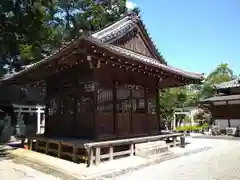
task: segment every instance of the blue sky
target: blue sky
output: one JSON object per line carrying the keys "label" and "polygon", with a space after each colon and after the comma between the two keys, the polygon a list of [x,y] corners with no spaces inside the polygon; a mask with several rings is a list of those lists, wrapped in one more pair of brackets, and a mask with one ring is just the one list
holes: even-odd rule
{"label": "blue sky", "polygon": [[192,0],[141,0],[132,0],[131,2],[141,9],[141,16],[147,28],[150,35],[161,53],[165,58],[169,64],[190,71],[208,73],[215,69],[215,67],[221,63],[228,63],[229,67],[233,69],[235,74],[240,74],[240,1],[236,0],[200,0],[196,1]]}

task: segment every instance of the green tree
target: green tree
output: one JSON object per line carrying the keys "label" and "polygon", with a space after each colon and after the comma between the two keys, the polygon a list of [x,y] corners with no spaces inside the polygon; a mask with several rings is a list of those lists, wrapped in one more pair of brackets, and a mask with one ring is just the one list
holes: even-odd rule
{"label": "green tree", "polygon": [[[86,31],[96,31],[115,21],[128,12],[126,5],[126,0],[114,1],[110,0],[99,1],[89,0],[40,0],[29,1],[15,0],[17,1],[9,0],[1,0],[0,3],[0,74],[13,70],[18,71],[23,64],[29,64],[40,60],[62,46],[63,43],[81,35],[81,30]],[[134,9],[133,12],[139,12],[139,9]]]}
{"label": "green tree", "polygon": [[199,93],[199,98],[203,99],[206,98],[214,96],[216,94],[216,90],[214,85],[217,84],[224,82],[226,82],[234,79],[235,77],[232,69],[228,67],[228,64],[224,63],[222,64],[221,64],[212,72],[208,75],[206,79],[203,83],[202,87]]}
{"label": "green tree", "polygon": [[232,69],[229,68],[227,63],[223,63],[221,64],[212,72],[207,76],[206,81],[207,82],[210,84],[216,84],[232,80],[234,77],[234,75]]}
{"label": "green tree", "polygon": [[182,108],[186,106],[187,104],[187,97],[188,99],[187,91],[185,87],[178,87],[180,88],[175,88],[165,89],[165,90],[161,92],[160,99],[160,113],[162,117],[162,118],[166,119],[173,114],[174,110],[177,108]]}
{"label": "green tree", "polygon": [[[63,35],[63,39],[67,41],[73,38],[77,37],[81,35],[80,30],[93,32],[103,28],[107,25],[114,22],[123,16],[128,13],[128,9],[126,7],[126,0],[113,1],[111,0],[98,1],[94,0],[57,0],[57,11],[58,15],[62,21],[60,25],[63,30],[64,34]],[[139,13],[139,9],[136,8],[131,11]]]}
{"label": "green tree", "polygon": [[196,85],[192,85],[183,87],[167,89],[162,92],[159,98],[160,98],[160,110],[162,118],[168,119],[166,117],[170,117],[174,114],[173,113],[176,108],[183,108],[189,106],[196,106],[199,104],[199,100],[214,96],[216,92],[214,85],[220,83],[225,82],[231,80],[235,77],[232,70],[229,68],[227,64],[220,64],[214,71],[209,74],[203,83],[204,84]]}
{"label": "green tree", "polygon": [[0,58],[1,62],[0,67],[3,73],[5,69],[13,69],[18,71],[23,63],[34,60],[36,61],[42,58],[44,54],[48,54],[49,50],[51,52],[50,48],[53,43],[55,39],[54,29],[49,24],[51,17],[51,13],[54,6],[52,2],[48,0],[23,1],[17,0],[18,1],[9,0],[1,0],[0,3]]}

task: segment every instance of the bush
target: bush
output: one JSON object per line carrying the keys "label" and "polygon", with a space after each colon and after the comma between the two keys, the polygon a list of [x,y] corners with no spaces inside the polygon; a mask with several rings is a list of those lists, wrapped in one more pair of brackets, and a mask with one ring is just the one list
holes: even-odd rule
{"label": "bush", "polygon": [[180,132],[186,132],[184,131],[188,132],[192,132],[191,131],[195,132],[199,132],[203,129],[208,127],[208,125],[209,124],[205,123],[201,126],[193,126],[189,125],[177,127],[176,130]]}

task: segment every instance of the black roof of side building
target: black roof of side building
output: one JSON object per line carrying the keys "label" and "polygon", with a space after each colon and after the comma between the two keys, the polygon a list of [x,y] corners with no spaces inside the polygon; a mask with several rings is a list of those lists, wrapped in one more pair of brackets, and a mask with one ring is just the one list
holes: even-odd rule
{"label": "black roof of side building", "polygon": [[217,102],[222,101],[229,101],[240,100],[240,95],[226,95],[224,96],[216,96],[202,100],[201,102],[204,104],[205,103]]}
{"label": "black roof of side building", "polygon": [[215,85],[216,89],[218,90],[231,88],[235,88],[240,87],[240,77],[237,77],[236,79],[226,82],[225,82],[218,84]]}

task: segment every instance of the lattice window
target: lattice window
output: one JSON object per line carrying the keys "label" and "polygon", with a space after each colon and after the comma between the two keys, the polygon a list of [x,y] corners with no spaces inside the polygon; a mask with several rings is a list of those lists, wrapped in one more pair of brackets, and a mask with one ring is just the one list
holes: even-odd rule
{"label": "lattice window", "polygon": [[74,97],[70,94],[69,94],[65,96],[63,102],[64,103],[63,106],[64,104],[63,110],[65,115],[70,115],[70,116],[74,115]]}
{"label": "lattice window", "polygon": [[141,86],[136,86],[136,87],[132,89],[132,95],[133,111],[136,112],[141,113],[145,113],[145,107],[144,92],[144,88]]}
{"label": "lattice window", "polygon": [[50,99],[48,107],[49,107],[49,111],[47,112],[49,112],[49,116],[52,116],[56,114],[57,113],[59,104],[58,103],[56,99],[55,98],[51,98],[53,99]]}
{"label": "lattice window", "polygon": [[97,101],[97,111],[102,112],[113,112],[113,94],[112,89],[100,89],[98,90]]}
{"label": "lattice window", "polygon": [[126,112],[130,112],[131,108],[131,107],[130,90],[128,86],[118,86],[117,89],[117,112],[122,113]]}
{"label": "lattice window", "polygon": [[149,98],[148,101],[148,113],[152,114],[156,114],[156,99],[154,98]]}

